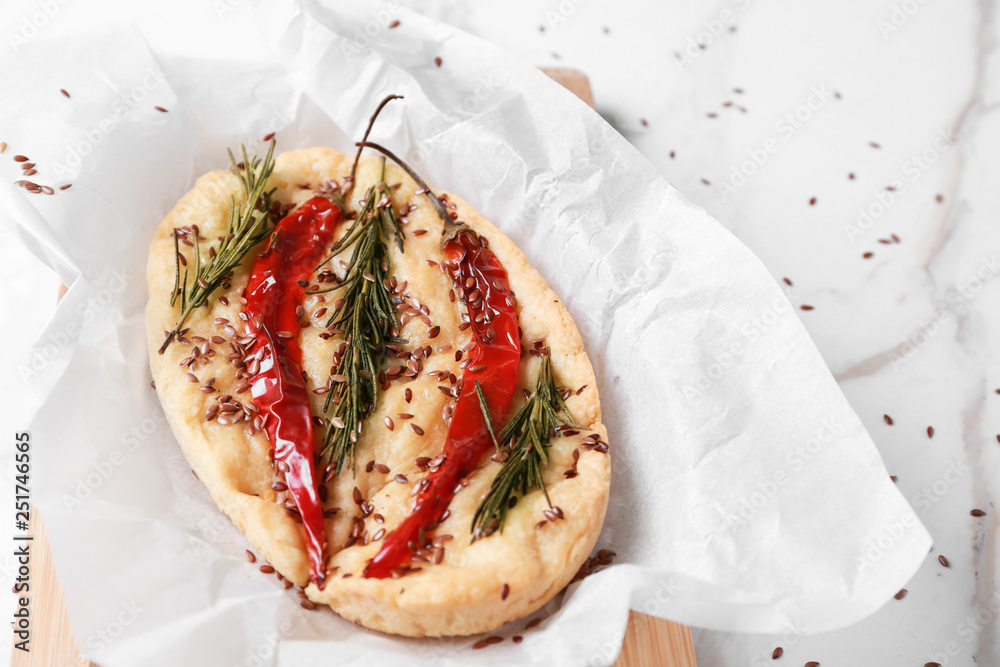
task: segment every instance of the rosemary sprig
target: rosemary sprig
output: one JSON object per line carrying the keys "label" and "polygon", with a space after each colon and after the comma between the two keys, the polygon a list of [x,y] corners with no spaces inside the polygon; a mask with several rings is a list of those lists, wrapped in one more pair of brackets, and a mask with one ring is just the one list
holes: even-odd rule
{"label": "rosemary sprig", "polygon": [[317,266],[317,270],[349,248],[353,248],[343,281],[330,288],[308,292],[317,293],[344,290],[335,310],[327,323],[328,330],[343,333],[346,339],[334,359],[333,388],[328,394],[324,409],[329,421],[321,454],[326,461],[335,462],[337,474],[349,460],[353,467],[356,442],[361,433],[363,420],[377,405],[379,386],[378,374],[386,355],[386,342],[404,342],[389,335],[398,324],[392,300],[388,243],[392,239],[403,253],[403,232],[396,216],[385,180],[385,162],[383,158],[379,182],[368,190],[364,204],[355,221],[344,236],[333,248],[330,255]]}
{"label": "rosemary sprig", "polygon": [[200,255],[199,232],[196,227],[192,231],[195,258],[194,279],[189,286],[189,270],[186,265],[182,277],[180,269],[179,232],[175,228],[174,237],[176,259],[174,287],[170,299],[171,307],[180,299],[181,316],[177,324],[169,334],[159,350],[163,354],[194,310],[206,304],[212,293],[227,280],[251,248],[266,238],[269,232],[271,190],[265,192],[266,182],[274,167],[273,155],[275,142],[272,138],[264,161],[255,155],[252,159],[248,157],[245,146],[241,146],[242,162],[238,166],[231,151],[227,151],[232,165],[246,198],[246,203],[238,206],[232,197],[226,233],[204,264]]}
{"label": "rosemary sprig", "polygon": [[[573,417],[565,403],[553,378],[549,354],[545,353],[542,359],[535,389],[527,398],[526,402],[494,438],[500,454],[506,452],[507,457],[489,490],[477,509],[472,522],[473,540],[478,539],[503,530],[512,497],[517,493],[523,495],[535,488],[541,488],[551,509],[552,505],[543,480],[543,473],[549,463],[548,450],[552,438],[561,436],[560,425],[579,429],[584,427],[574,423]],[[492,436],[493,432],[488,410],[477,382],[476,388],[487,426]]]}

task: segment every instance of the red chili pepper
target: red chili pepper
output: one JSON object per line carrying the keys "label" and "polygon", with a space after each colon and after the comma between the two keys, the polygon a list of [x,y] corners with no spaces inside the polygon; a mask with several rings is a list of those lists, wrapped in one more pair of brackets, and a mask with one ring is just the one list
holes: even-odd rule
{"label": "red chili pepper", "polygon": [[493,423],[497,426],[507,413],[517,382],[521,350],[515,300],[510,290],[506,271],[496,255],[470,230],[461,230],[444,245],[445,268],[461,291],[469,313],[475,346],[470,352],[462,380],[462,388],[454,410],[443,450],[444,461],[437,470],[429,474],[410,514],[386,539],[382,548],[363,573],[366,578],[386,578],[407,564],[414,548],[423,547],[424,533],[440,520],[457,490],[460,482],[494,445],[481,409],[475,385],[478,380]]}
{"label": "red chili pepper", "polygon": [[325,521],[317,489],[314,457],[312,421],[308,394],[302,371],[302,352],[298,342],[300,327],[297,311],[305,296],[304,282],[308,281],[314,267],[321,259],[342,216],[342,210],[328,198],[319,196],[306,201],[296,211],[277,222],[268,248],[257,257],[245,295],[247,302],[243,311],[249,316],[248,331],[257,337],[247,356],[256,353],[260,361],[260,370],[251,380],[251,394],[266,421],[265,428],[279,468],[284,470],[285,482],[302,518],[310,564],[310,579],[322,588],[325,580],[324,548],[325,542]]}

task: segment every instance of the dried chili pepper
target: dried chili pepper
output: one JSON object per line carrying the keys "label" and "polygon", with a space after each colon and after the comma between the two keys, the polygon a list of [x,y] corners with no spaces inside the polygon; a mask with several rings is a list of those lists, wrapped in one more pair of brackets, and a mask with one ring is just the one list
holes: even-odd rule
{"label": "dried chili pepper", "polygon": [[305,530],[311,580],[322,588],[325,580],[324,550],[325,542],[325,524],[317,487],[309,396],[302,373],[302,351],[298,343],[300,309],[312,269],[322,257],[342,216],[340,204],[325,196],[317,196],[305,202],[295,211],[278,222],[266,250],[257,257],[244,295],[247,302],[244,311],[249,317],[247,329],[256,339],[247,355],[259,358],[260,370],[251,380],[251,394],[265,421],[265,429],[274,451],[275,463],[284,474],[289,494],[296,504]]}
{"label": "dried chili pepper", "polygon": [[444,245],[445,261],[443,265],[460,291],[469,314],[475,347],[469,352],[458,398],[442,453],[444,461],[426,477],[411,514],[386,539],[382,548],[363,573],[366,578],[385,578],[406,567],[413,550],[423,547],[424,535],[438,523],[463,480],[494,445],[476,388],[478,382],[492,422],[496,424],[506,416],[517,383],[521,350],[515,299],[510,290],[506,270],[483,238],[466,228],[460,228]]}

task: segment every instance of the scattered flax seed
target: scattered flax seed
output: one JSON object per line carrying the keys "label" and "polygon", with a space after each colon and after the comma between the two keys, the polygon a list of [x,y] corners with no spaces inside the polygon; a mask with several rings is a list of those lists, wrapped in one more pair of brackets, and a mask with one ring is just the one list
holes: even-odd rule
{"label": "scattered flax seed", "polygon": [[782,280],[789,286],[793,286],[793,284],[791,280],[789,278],[785,277]]}
{"label": "scattered flax seed", "polygon": [[408,480],[406,476],[402,474],[397,474],[394,479],[398,483],[403,484],[407,484]]}
{"label": "scattered flax seed", "polygon": [[479,641],[474,644],[472,648],[475,649],[481,649],[491,645],[497,644],[502,642],[504,638],[497,636],[492,636],[485,639]]}
{"label": "scattered flax seed", "polygon": [[22,155],[15,155],[13,159],[16,162],[28,162],[29,160],[26,156]]}
{"label": "scattered flax seed", "polygon": [[258,568],[262,573],[269,574],[273,574],[275,571],[274,567],[270,565],[262,565]]}
{"label": "scattered flax seed", "polygon": [[970,511],[970,515],[974,517],[982,517],[986,515],[986,512],[980,509],[974,509]]}
{"label": "scattered flax seed", "polygon": [[422,428],[416,424],[412,423],[408,424],[413,431],[415,433],[419,436],[423,436],[424,432]]}
{"label": "scattered flax seed", "polygon": [[898,479],[897,476],[891,474],[890,479],[893,483],[896,483]]}
{"label": "scattered flax seed", "polygon": [[812,198],[811,198],[809,202],[810,206],[814,206],[816,203],[817,199],[814,197]]}
{"label": "scattered flax seed", "polygon": [[941,203],[945,200],[944,199],[943,195],[939,194],[937,194],[935,200],[936,198],[937,203]]}
{"label": "scattered flax seed", "polygon": [[948,559],[943,555],[939,555],[938,560],[941,565],[946,568],[950,568],[950,563]]}
{"label": "scattered flax seed", "polygon": [[886,424],[889,425],[893,425],[894,423],[893,419],[887,414],[884,414],[883,418]]}
{"label": "scattered flax seed", "polygon": [[264,136],[263,139],[264,142],[268,142],[272,139],[273,139],[275,134],[276,133],[272,132]]}
{"label": "scattered flax seed", "polygon": [[519,635],[516,635],[512,637],[512,642],[515,644],[519,644],[523,641],[523,637]]}
{"label": "scattered flax seed", "polygon": [[506,600],[510,592],[510,588],[508,584],[504,583],[501,589],[501,598],[502,600]]}
{"label": "scattered flax seed", "polygon": [[804,311],[810,311],[814,309],[814,306],[804,304],[800,306],[800,309]]}
{"label": "scattered flax seed", "polygon": [[168,110],[160,106],[155,106],[154,109],[165,114]]}
{"label": "scattered flax seed", "polygon": [[388,430],[393,431],[394,429],[394,425],[393,421],[390,417],[386,416],[384,419],[385,426],[386,426]]}
{"label": "scattered flax seed", "polygon": [[873,148],[877,149],[881,148],[880,144],[879,144],[876,142],[870,142],[870,146]]}
{"label": "scattered flax seed", "polygon": [[772,659],[776,659],[780,658],[783,654],[783,648],[779,646],[779,647],[775,648],[772,654]]}
{"label": "scattered flax seed", "polygon": [[894,599],[899,600],[903,599],[907,594],[907,589],[903,588],[898,592],[894,595]]}
{"label": "scattered flax seed", "polygon": [[933,426],[928,426],[927,429],[927,434],[928,438],[933,438],[934,434],[934,430]]}
{"label": "scattered flax seed", "polygon": [[384,464],[376,464],[373,469],[381,474],[387,474],[391,471],[388,466]]}
{"label": "scattered flax seed", "polygon": [[66,98],[70,98],[70,94],[64,89],[60,89],[61,94],[65,96]]}
{"label": "scattered flax seed", "polygon": [[805,663],[804,667],[820,667],[820,663],[816,661],[812,661]]}
{"label": "scattered flax seed", "polygon": [[924,667],[942,667],[940,663],[936,662],[929,662],[925,663]]}
{"label": "scattered flax seed", "polygon": [[256,562],[256,556],[249,550],[245,551],[248,562],[252,563]]}
{"label": "scattered flax seed", "polygon": [[441,67],[442,65],[442,59],[439,57],[434,57],[434,62],[437,67]]}
{"label": "scattered flax seed", "polygon": [[865,259],[869,259],[874,256],[874,253],[870,252],[866,252],[861,256]]}

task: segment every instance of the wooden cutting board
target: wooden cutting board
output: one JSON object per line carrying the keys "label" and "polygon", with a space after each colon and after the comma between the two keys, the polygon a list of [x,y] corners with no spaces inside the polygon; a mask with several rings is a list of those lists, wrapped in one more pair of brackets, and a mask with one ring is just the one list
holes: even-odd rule
{"label": "wooden cutting board", "polygon": [[[36,509],[31,515],[29,534],[34,536],[33,570],[31,575],[33,627],[30,654],[13,649],[11,667],[99,667],[80,656],[72,634],[65,602],[53,568],[44,526]],[[632,611],[621,652],[613,667],[697,667],[689,627]],[[545,73],[574,93],[593,108],[594,101],[589,81],[580,71],[567,68],[542,68]],[[59,298],[66,292],[64,286],[60,291]]]}

